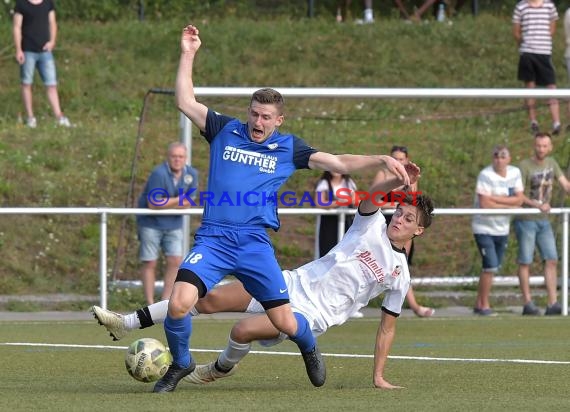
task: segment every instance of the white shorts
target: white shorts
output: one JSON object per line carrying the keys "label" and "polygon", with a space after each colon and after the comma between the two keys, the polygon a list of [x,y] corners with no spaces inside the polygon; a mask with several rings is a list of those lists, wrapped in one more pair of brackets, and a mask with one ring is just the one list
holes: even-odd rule
{"label": "white shorts", "polygon": [[[302,314],[307,320],[311,329],[313,336],[317,337],[325,332],[329,327],[321,315],[322,311],[317,308],[306,294],[301,284],[299,274],[295,271],[283,271],[283,276],[288,287],[291,305],[293,311]],[[258,301],[252,298],[246,310],[247,313],[264,313],[264,309]],[[279,337],[271,340],[260,340],[259,343],[263,346],[273,346],[287,339],[287,335],[281,333]]]}

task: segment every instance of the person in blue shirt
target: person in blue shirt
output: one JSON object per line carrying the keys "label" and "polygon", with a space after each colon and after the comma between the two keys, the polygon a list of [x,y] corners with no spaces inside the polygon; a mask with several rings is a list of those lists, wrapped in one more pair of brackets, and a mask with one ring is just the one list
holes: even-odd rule
{"label": "person in blue shirt", "polygon": [[295,135],[281,133],[276,129],[284,123],[283,98],[278,91],[267,88],[255,91],[249,104],[246,123],[215,112],[196,100],[192,76],[194,59],[201,44],[198,29],[191,24],[183,29],[181,40],[181,54],[176,81],[176,105],[199,129],[210,146],[210,166],[207,191],[209,198],[205,203],[202,223],[195,236],[195,243],[180,266],[169,302],[164,328],[173,361],[166,373],[155,385],[153,391],[158,393],[174,391],[179,381],[196,369],[188,346],[193,327],[190,312],[200,297],[204,296],[227,275],[232,274],[241,281],[247,292],[260,302],[272,324],[299,347],[311,383],[316,386],[324,385],[326,375],[325,366],[306,318],[302,314],[292,312],[287,287],[266,229],[279,230],[276,192],[296,169],[319,169],[345,174],[366,168],[388,169],[409,186],[410,180],[403,165],[388,156],[336,155],[317,151]]}
{"label": "person in blue shirt", "polygon": [[[182,261],[183,254],[183,215],[137,215],[137,230],[140,243],[139,258],[142,263],[141,276],[146,303],[153,304],[157,262],[161,249],[165,256],[166,266],[164,273],[164,286],[161,300],[170,297],[179,266]],[[185,193],[198,188],[198,171],[186,164],[187,152],[185,145],[180,142],[170,143],[167,152],[167,160],[153,169],[138,200],[138,208],[162,209],[187,208],[193,204],[192,200],[179,196],[180,190]]]}

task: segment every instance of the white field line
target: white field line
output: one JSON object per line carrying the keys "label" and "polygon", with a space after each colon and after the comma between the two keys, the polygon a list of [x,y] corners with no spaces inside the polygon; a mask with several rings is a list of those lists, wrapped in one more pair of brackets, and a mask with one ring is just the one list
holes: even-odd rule
{"label": "white field line", "polygon": [[[527,359],[512,359],[490,358],[462,358],[440,357],[410,356],[402,356],[390,355],[389,359],[408,360],[450,362],[497,363],[543,364],[564,365],[570,365],[570,361],[539,360]],[[39,347],[64,348],[95,349],[126,350],[128,346],[93,345],[71,344],[25,343],[27,342],[0,342],[0,346],[16,346]],[[328,353],[322,353],[323,356],[341,358],[361,358],[372,359],[374,355],[350,354]],[[298,356],[299,352],[261,351],[250,351],[251,354],[275,355],[288,356]],[[205,353],[218,353],[222,350],[192,348],[192,352]]]}

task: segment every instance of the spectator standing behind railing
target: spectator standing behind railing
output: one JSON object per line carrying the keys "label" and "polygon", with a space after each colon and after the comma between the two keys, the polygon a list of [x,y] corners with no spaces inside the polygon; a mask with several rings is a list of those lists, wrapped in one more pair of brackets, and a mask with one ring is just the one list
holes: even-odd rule
{"label": "spectator standing behind railing", "polygon": [[[138,237],[140,242],[139,257],[142,263],[141,276],[146,302],[151,305],[154,301],[155,284],[157,264],[161,249],[165,256],[166,264],[163,277],[164,283],[161,300],[169,298],[176,278],[177,272],[183,256],[183,217],[179,215],[137,215],[137,225]],[[177,209],[188,208],[192,205],[184,196],[180,196],[180,189],[185,194],[191,189],[196,189],[198,185],[198,171],[186,164],[187,156],[187,150],[184,144],[179,141],[168,145],[167,160],[153,169],[138,200],[138,208],[163,209]]]}
{"label": "spectator standing behind railing", "polygon": [[[349,207],[356,207],[354,192],[357,190],[356,184],[349,174],[342,174],[325,171],[318,180],[315,188],[317,205],[323,209],[339,208],[337,195],[340,189],[348,189],[343,195],[345,199],[349,191],[352,193],[353,201]],[[317,259],[327,254],[339,241],[338,234],[339,215],[318,215],[316,226],[316,243],[315,247]],[[345,232],[349,229],[353,221],[354,215],[346,215],[345,226]]]}
{"label": "spectator standing behind railing", "polygon": [[561,306],[557,301],[557,272],[558,256],[555,238],[548,215],[551,208],[552,190],[556,178],[566,193],[570,193],[570,183],[562,171],[556,160],[549,156],[553,149],[551,137],[548,133],[537,133],[534,139],[534,156],[524,160],[519,165],[525,190],[523,198],[523,207],[538,208],[542,214],[523,215],[517,216],[514,221],[514,227],[518,242],[518,257],[519,269],[518,273],[521,291],[524,299],[523,315],[539,315],[540,311],[532,300],[529,283],[530,268],[533,258],[536,244],[544,262],[544,274],[548,300],[545,315],[561,315]]}
{"label": "spectator standing behind railing", "polygon": [[[515,7],[512,18],[513,28],[513,34],[519,47],[518,79],[524,82],[526,88],[534,88],[538,86],[545,86],[549,89],[556,89],[555,71],[552,61],[552,40],[556,27],[556,22],[559,17],[555,4],[549,0],[521,0]],[[559,110],[559,104],[557,99],[550,99],[549,103],[552,120],[552,135],[558,135],[561,128]],[[535,135],[540,129],[536,114],[535,99],[527,99],[528,112],[530,121],[531,132]]]}
{"label": "spectator standing behind railing", "polygon": [[[568,8],[565,13],[564,18],[565,45],[565,55],[564,53],[565,58],[567,74],[568,81],[570,82],[570,8]],[[569,120],[570,118],[570,99],[567,104],[567,114]],[[566,133],[570,133],[570,124],[566,126]]]}
{"label": "spectator standing behind railing", "polygon": [[14,11],[13,24],[13,37],[16,50],[16,60],[20,66],[21,88],[22,97],[27,117],[25,122],[28,127],[37,128],[37,121],[34,115],[32,99],[32,86],[36,67],[46,88],[47,97],[58,125],[65,127],[70,127],[71,123],[61,110],[57,86],[57,78],[55,61],[52,52],[56,45],[57,27],[55,7],[52,0],[17,0]]}
{"label": "spectator standing behind railing", "polygon": [[[472,229],[477,246],[482,258],[482,270],[480,275],[477,299],[474,308],[474,313],[481,316],[492,316],[496,314],[491,308],[489,299],[494,275],[499,271],[508,242],[510,227],[510,215],[473,215],[472,222]],[[491,165],[484,168],[478,175],[475,191],[474,208],[492,208],[496,209],[517,208],[522,205],[524,189],[520,169],[510,164],[511,158],[508,148],[503,145],[498,145],[493,149]]]}

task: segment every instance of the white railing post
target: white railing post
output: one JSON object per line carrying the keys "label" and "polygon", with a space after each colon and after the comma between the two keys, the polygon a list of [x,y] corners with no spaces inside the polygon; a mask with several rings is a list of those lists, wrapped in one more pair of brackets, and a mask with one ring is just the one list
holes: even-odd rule
{"label": "white railing post", "polygon": [[107,214],[104,210],[101,214],[100,223],[100,305],[103,309],[107,309]]}
{"label": "white railing post", "polygon": [[562,284],[561,288],[562,292],[562,314],[567,317],[568,313],[568,264],[569,254],[568,250],[569,222],[569,214],[567,210],[562,213],[563,223],[562,238],[562,269],[561,273],[562,279]]}
{"label": "white railing post", "polygon": [[346,221],[346,214],[344,213],[344,209],[341,208],[339,211],[340,211],[338,222],[337,231],[337,239],[340,241],[343,237],[345,233]]}
{"label": "white railing post", "polygon": [[[181,142],[186,146],[187,150],[187,159],[186,163],[192,167],[192,124],[190,120],[186,115],[181,112],[180,115]],[[191,224],[191,215],[183,215],[183,255],[184,257],[190,248]]]}

